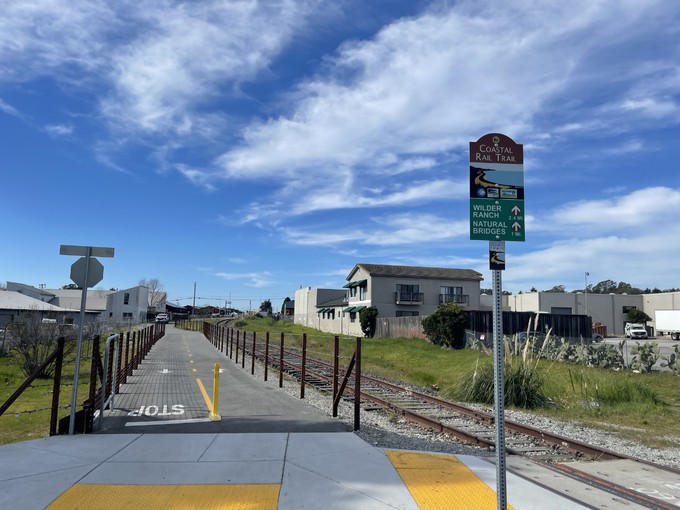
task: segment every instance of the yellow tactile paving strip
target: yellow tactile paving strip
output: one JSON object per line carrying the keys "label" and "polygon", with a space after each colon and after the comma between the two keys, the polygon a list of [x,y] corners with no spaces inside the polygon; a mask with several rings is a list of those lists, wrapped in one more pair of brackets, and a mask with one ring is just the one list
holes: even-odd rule
{"label": "yellow tactile paving strip", "polygon": [[280,484],[216,485],[122,485],[76,484],[64,493],[47,508],[51,510],[76,510],[81,509],[104,510],[146,510],[160,508],[165,510],[178,509],[227,510],[277,510]]}
{"label": "yellow tactile paving strip", "polygon": [[[496,493],[462,462],[455,457],[449,456],[398,451],[389,450],[386,454],[421,510],[467,510],[471,509],[480,510],[494,510],[498,507]],[[508,509],[514,508],[508,504]]]}

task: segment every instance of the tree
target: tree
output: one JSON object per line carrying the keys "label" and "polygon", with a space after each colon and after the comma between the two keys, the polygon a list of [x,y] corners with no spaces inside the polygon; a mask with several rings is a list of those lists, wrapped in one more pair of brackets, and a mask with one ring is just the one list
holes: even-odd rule
{"label": "tree", "polygon": [[461,349],[465,347],[465,327],[466,321],[465,316],[461,307],[451,303],[441,307],[431,315],[422,320],[422,325],[425,333],[432,343],[449,347],[456,349]]}
{"label": "tree", "polygon": [[616,289],[616,282],[612,280],[605,280],[598,283],[592,287],[592,293],[597,294],[606,294],[613,293]]}
{"label": "tree", "polygon": [[545,291],[545,292],[560,293],[565,293],[566,291],[565,286],[563,285],[556,285],[550,289]]}
{"label": "tree", "polygon": [[81,289],[75,283],[71,283],[63,286],[62,285],[62,289],[71,290]]}
{"label": "tree", "polygon": [[629,310],[627,314],[627,319],[629,322],[646,324],[646,322],[652,320],[646,313],[640,310],[634,308]]}
{"label": "tree", "polygon": [[[22,313],[16,321],[10,323],[7,328],[13,339],[13,349],[17,354],[17,363],[25,376],[31,376],[46,360],[56,347],[58,337],[61,336],[59,326],[56,321],[52,322],[43,322],[43,313],[36,311]],[[41,377],[48,378],[52,376],[55,364],[51,364],[46,370]],[[72,343],[65,344],[72,347]]]}
{"label": "tree", "polygon": [[149,292],[148,299],[148,307],[154,310],[162,303],[165,296],[165,292],[162,284],[158,278],[152,278],[150,279],[143,279],[139,280],[138,285],[140,286],[147,287]]}
{"label": "tree", "polygon": [[375,333],[376,319],[378,315],[378,308],[371,306],[360,311],[359,314],[361,329],[365,336],[369,337],[373,337]]}
{"label": "tree", "polygon": [[259,310],[264,313],[271,314],[273,309],[272,304],[270,299],[265,299],[260,305]]}
{"label": "tree", "polygon": [[286,297],[283,302],[282,304],[281,311],[281,315],[284,316],[285,316],[286,308],[286,304],[290,302],[292,300],[288,297]]}

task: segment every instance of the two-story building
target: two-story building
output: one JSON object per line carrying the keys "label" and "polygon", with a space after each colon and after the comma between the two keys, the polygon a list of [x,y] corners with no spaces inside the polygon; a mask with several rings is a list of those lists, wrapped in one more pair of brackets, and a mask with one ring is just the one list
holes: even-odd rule
{"label": "two-story building", "polygon": [[461,269],[360,263],[355,265],[348,275],[343,294],[337,292],[326,299],[318,299],[318,293],[312,296],[311,291],[318,290],[309,288],[296,290],[295,322],[333,333],[363,336],[358,314],[367,307],[376,307],[379,317],[430,316],[441,304],[456,303],[464,309],[480,309],[480,283],[483,279],[481,273],[468,269]]}

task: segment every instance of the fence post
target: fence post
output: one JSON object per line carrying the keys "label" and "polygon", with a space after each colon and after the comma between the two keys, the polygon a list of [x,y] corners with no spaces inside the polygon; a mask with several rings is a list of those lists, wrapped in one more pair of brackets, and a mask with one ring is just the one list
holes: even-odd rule
{"label": "fence post", "polygon": [[234,332],[233,328],[229,328],[229,333],[228,337],[229,341],[228,343],[229,345],[228,350],[229,348],[229,358],[233,360],[233,356],[234,336]]}
{"label": "fence post", "polygon": [[129,366],[129,351],[130,347],[129,343],[130,337],[130,331],[126,332],[125,351],[125,362],[123,374],[123,383],[126,383],[127,381]]}
{"label": "fence post", "polygon": [[269,332],[266,332],[265,347],[264,368],[264,381],[267,381],[268,377],[268,369],[269,347],[269,343],[270,341]]}
{"label": "fence post", "polygon": [[58,353],[55,362],[55,368],[53,388],[52,404],[49,433],[50,437],[56,435],[57,430],[58,414],[61,381],[61,377],[63,362],[64,345],[65,341],[64,337],[58,337],[58,348],[57,346]]}
{"label": "fence post", "polygon": [[253,332],[252,352],[251,355],[251,375],[254,375],[255,369],[255,360],[256,340],[256,332]]}
{"label": "fence post", "polygon": [[306,365],[306,361],[307,339],[307,334],[303,332],[302,347],[301,372],[301,379],[300,396],[301,400],[305,398],[305,387]]}
{"label": "fence post", "polygon": [[[335,335],[334,338],[334,344],[333,367],[333,400],[335,401],[338,391],[338,382],[339,360],[339,336]],[[337,407],[333,406],[333,417],[337,417]]]}
{"label": "fence post", "polygon": [[354,430],[356,431],[360,430],[360,410],[361,388],[361,338],[356,336],[356,351],[355,374],[355,385],[354,408]]}
{"label": "fence post", "polygon": [[238,364],[239,358],[239,352],[240,334],[240,330],[237,330],[236,333],[236,348],[235,359],[235,363]]}
{"label": "fence post", "polygon": [[281,332],[280,337],[280,348],[279,371],[279,387],[282,388],[283,386],[283,374],[284,366],[283,368],[284,358],[284,334],[285,333]]}
{"label": "fence post", "polygon": [[116,376],[116,385],[115,392],[118,393],[120,392],[121,379],[122,361],[122,351],[123,339],[124,335],[120,334],[117,341],[118,345],[117,353],[118,353],[117,359]]}
{"label": "fence post", "polygon": [[245,330],[243,333],[243,341],[241,359],[241,367],[245,369],[245,364],[246,344],[246,338],[247,334]]}

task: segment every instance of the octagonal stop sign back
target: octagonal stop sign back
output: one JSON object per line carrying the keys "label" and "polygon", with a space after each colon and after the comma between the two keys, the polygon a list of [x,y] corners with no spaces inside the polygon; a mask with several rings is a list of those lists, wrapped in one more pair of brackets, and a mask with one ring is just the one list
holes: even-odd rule
{"label": "octagonal stop sign back", "polygon": [[87,257],[82,257],[72,264],[70,276],[71,280],[80,288],[89,288],[93,287],[103,279],[104,266],[95,258],[91,257],[89,263],[89,269],[87,281],[87,286],[85,280],[86,277]]}

